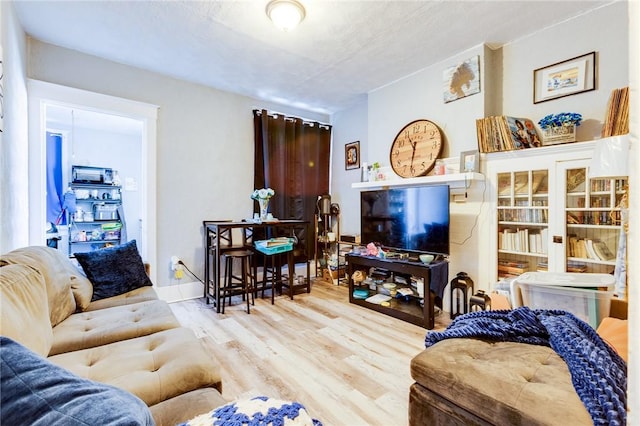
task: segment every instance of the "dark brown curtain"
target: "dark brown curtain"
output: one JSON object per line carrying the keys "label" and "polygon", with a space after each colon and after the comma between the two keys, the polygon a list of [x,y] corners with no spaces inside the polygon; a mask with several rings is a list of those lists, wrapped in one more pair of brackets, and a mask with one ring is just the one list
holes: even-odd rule
{"label": "dark brown curtain", "polygon": [[[313,226],[318,196],[329,193],[331,126],[315,122],[309,122],[293,117],[286,117],[280,114],[270,114],[265,110],[254,110],[255,164],[254,189],[271,187],[275,192],[275,196],[270,200],[269,209],[278,219],[296,219],[309,221],[309,226],[297,233],[299,239],[305,243],[305,255],[313,256],[314,242]],[[258,207],[256,202],[256,212]]]}

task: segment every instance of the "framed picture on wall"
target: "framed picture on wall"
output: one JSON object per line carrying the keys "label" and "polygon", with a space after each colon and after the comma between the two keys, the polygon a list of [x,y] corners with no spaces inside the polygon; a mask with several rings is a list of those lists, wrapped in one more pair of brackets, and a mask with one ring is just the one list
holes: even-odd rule
{"label": "framed picture on wall", "polygon": [[534,104],[580,93],[595,90],[596,82],[596,52],[590,52],[590,53],[550,65],[534,70],[534,94],[533,98]]}
{"label": "framed picture on wall", "polygon": [[469,172],[479,172],[479,150],[472,150],[468,151],[461,152],[460,157],[460,173]]}
{"label": "framed picture on wall", "polygon": [[345,170],[358,169],[360,168],[360,145],[359,141],[349,143],[345,144]]}
{"label": "framed picture on wall", "polygon": [[480,63],[479,56],[477,55],[464,61],[449,67],[443,71],[443,101],[447,103],[475,94],[480,93]]}

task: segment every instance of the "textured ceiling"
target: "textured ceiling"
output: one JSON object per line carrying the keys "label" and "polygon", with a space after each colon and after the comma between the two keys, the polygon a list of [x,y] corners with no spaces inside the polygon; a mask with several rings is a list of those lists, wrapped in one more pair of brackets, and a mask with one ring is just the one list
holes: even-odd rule
{"label": "textured ceiling", "polygon": [[305,20],[292,32],[284,33],[274,27],[265,15],[266,0],[184,1],[37,1],[16,0],[16,10],[25,30],[29,35],[42,41],[185,80],[252,97],[323,113],[332,113],[351,106],[371,91],[482,43],[497,47],[612,1],[448,1],[351,1],[301,0],[307,11]]}

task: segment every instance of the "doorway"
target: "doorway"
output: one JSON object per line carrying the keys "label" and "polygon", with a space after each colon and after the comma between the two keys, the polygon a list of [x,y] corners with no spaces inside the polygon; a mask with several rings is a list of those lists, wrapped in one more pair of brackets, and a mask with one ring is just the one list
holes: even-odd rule
{"label": "doorway", "polygon": [[[156,223],[155,212],[155,178],[156,128],[157,106],[29,79],[28,87],[29,105],[29,181],[29,242],[33,245],[44,245],[47,238],[47,212],[46,191],[47,152],[46,148],[47,132],[59,134],[64,142],[60,161],[63,169],[63,185],[69,185],[71,165],[87,165],[122,169],[123,205],[128,207],[125,217],[129,227],[129,240],[135,238],[142,258],[152,265],[156,265],[155,234]],[[152,267],[151,278],[155,282],[155,274]],[[60,235],[62,244],[67,235]]]}
{"label": "doorway", "polygon": [[[73,225],[67,222],[64,196],[72,180],[71,173],[72,166],[85,166],[111,169],[117,174],[122,190],[123,222],[125,226],[127,241],[135,239],[142,251],[145,242],[141,240],[142,222],[142,201],[140,186],[144,178],[141,174],[142,164],[143,122],[137,119],[100,112],[46,103],[45,108],[46,117],[47,161],[47,223],[51,223],[50,229],[57,231],[59,249],[65,253],[71,252],[68,246],[74,232]],[[51,149],[52,143],[56,149]]]}

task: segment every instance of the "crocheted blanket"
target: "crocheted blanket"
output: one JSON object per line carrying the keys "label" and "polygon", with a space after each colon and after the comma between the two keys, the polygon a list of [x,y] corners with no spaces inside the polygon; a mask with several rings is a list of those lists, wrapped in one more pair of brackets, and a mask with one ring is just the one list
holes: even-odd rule
{"label": "crocheted blanket", "polygon": [[479,311],[457,316],[444,332],[428,332],[425,340],[426,348],[447,338],[479,338],[496,341],[505,341],[526,343],[551,347],[567,363],[575,390],[590,414],[595,425],[626,425],[626,405],[627,367],[625,361],[607,344],[602,340],[592,327],[569,312],[558,310],[532,310],[527,307],[521,307],[513,310]]}

